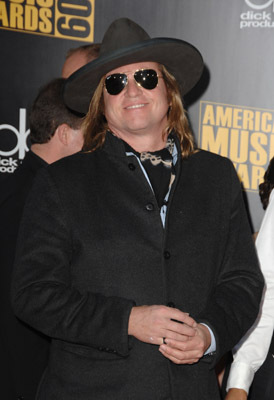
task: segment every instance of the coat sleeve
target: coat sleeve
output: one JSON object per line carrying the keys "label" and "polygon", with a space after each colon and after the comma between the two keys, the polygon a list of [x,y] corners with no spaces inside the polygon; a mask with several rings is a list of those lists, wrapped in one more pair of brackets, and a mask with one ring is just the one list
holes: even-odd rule
{"label": "coat sleeve", "polygon": [[199,320],[209,325],[213,331],[216,339],[216,355],[214,359],[215,362],[235,345],[253,324],[259,311],[260,302],[264,285],[264,280],[259,265],[243,199],[242,192],[238,177],[232,163],[229,162],[230,166],[230,178],[228,178],[228,183],[230,180],[230,186],[226,192],[228,199],[229,222],[227,231],[224,242],[225,244],[219,268],[210,298],[203,311],[199,316]]}
{"label": "coat sleeve", "polygon": [[234,349],[234,359],[230,369],[230,372],[227,384],[227,390],[230,388],[239,388],[244,390],[248,393],[249,389],[254,377],[255,372],[260,368],[267,356],[273,332],[274,324],[274,232],[274,191],[272,191],[269,205],[264,216],[256,242],[256,246],[261,267],[266,283],[266,287],[259,314],[255,323]]}
{"label": "coat sleeve", "polygon": [[70,266],[73,260],[73,244],[71,230],[61,203],[58,191],[46,168],[39,172],[25,207],[19,232],[13,278],[12,283],[11,298],[15,314],[28,324],[52,338],[72,343],[96,348],[105,349],[124,356],[128,355],[129,348],[128,337],[128,318],[134,302],[128,299],[116,297],[107,297],[98,293],[80,292],[73,285]]}

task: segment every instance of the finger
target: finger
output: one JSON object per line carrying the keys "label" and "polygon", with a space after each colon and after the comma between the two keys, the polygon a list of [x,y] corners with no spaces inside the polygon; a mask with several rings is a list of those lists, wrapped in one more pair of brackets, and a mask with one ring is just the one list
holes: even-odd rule
{"label": "finger", "polygon": [[163,354],[162,355],[171,361],[176,364],[193,364],[198,362],[200,358],[196,357],[193,358],[189,357],[184,357],[184,359],[180,353],[180,355],[176,357],[172,354],[170,354],[162,349],[160,345],[159,351]]}
{"label": "finger", "polygon": [[[182,328],[181,325],[178,330],[180,330],[188,334],[183,334],[172,331],[174,330],[169,330],[165,328],[164,327],[160,328],[159,332],[155,331],[148,339],[147,341],[148,343],[160,345],[164,343],[168,338],[168,340],[172,339],[176,342],[180,341],[181,342],[185,342],[192,338],[193,333],[194,331],[194,335],[196,335],[196,331],[192,328],[186,327]],[[179,325],[181,324],[176,324]]]}
{"label": "finger", "polygon": [[170,330],[165,330],[163,333],[163,337],[165,337],[165,340],[167,344],[167,340],[172,340],[176,341],[185,342],[189,340],[189,336],[187,335],[180,334]]}
{"label": "finger", "polygon": [[188,341],[190,337],[178,334],[177,334],[171,331],[168,331],[164,334],[168,334],[169,336],[154,337],[150,337],[149,343],[158,345],[167,344],[167,340],[169,340],[172,336],[172,340],[177,341],[175,342],[181,341],[179,342]]}
{"label": "finger", "polygon": [[171,347],[168,343],[168,345],[164,344],[160,345],[161,350],[162,350],[167,354],[181,360],[192,359],[200,359],[203,355],[204,354],[201,348],[194,348],[186,349],[186,344],[181,342],[176,342],[178,346],[176,347]]}
{"label": "finger", "polygon": [[[196,336],[196,329],[186,324],[179,323],[173,320],[168,321],[168,322],[166,327],[168,331],[170,331],[174,332],[178,334],[192,337]],[[166,336],[169,337],[168,333]]]}
{"label": "finger", "polygon": [[165,344],[167,345],[168,349],[176,349],[180,351],[185,353],[193,351],[197,352],[198,356],[201,357],[203,356],[205,349],[203,342],[200,338],[196,336],[197,337],[191,338],[190,338],[186,341],[180,341],[168,338],[165,339]]}
{"label": "finger", "polygon": [[197,322],[188,314],[189,313],[183,312],[175,308],[174,309],[170,308],[169,307],[170,313],[170,319],[172,319],[175,321],[180,322],[186,324],[191,327],[195,327],[197,326]]}

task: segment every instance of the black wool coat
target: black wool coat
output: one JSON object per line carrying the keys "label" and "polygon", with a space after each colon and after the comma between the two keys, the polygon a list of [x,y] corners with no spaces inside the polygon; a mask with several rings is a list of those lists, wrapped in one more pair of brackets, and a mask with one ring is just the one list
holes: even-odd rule
{"label": "black wool coat", "polygon": [[38,170],[48,164],[30,150],[16,171],[5,179],[1,185],[0,196],[0,219],[1,223],[0,236],[0,315],[1,319],[0,330],[0,361],[1,365],[0,384],[0,398],[6,400],[15,400],[19,398],[26,400],[34,400],[38,385],[44,370],[47,364],[49,351],[49,339],[41,333],[17,319],[12,310],[10,300],[10,286],[15,254],[16,242],[21,218],[25,202],[32,185],[35,176]]}
{"label": "black wool coat", "polygon": [[[40,172],[26,207],[20,231],[13,284],[12,296],[14,309],[18,316],[37,329],[53,338],[48,367],[40,386],[38,400],[53,400],[159,399],[213,400],[220,398],[213,366],[219,357],[234,346],[254,321],[258,311],[263,284],[245,211],[239,182],[231,162],[227,159],[201,150],[186,160],[178,159],[177,174],[169,199],[165,230],[162,225],[156,200],[135,156],[125,156],[124,143],[108,133],[103,148],[92,153],[81,153],[58,162]],[[158,346],[144,343],[128,335],[128,319],[133,305],[161,304],[174,306],[210,326],[218,343],[216,355],[204,357],[195,365],[176,365],[165,358],[158,350]]]}

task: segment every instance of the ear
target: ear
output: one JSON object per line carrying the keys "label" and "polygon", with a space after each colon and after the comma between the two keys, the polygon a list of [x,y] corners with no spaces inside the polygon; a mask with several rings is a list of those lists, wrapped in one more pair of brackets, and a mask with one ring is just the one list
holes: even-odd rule
{"label": "ear", "polygon": [[60,142],[64,145],[66,146],[69,144],[70,138],[70,130],[68,125],[64,123],[64,124],[59,125],[56,131],[56,133]]}

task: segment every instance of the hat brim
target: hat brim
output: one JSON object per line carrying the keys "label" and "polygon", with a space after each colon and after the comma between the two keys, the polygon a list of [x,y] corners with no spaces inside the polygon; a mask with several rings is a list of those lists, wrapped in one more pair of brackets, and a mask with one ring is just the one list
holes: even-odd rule
{"label": "hat brim", "polygon": [[80,113],[87,113],[92,96],[101,78],[110,71],[124,65],[140,62],[156,62],[164,65],[172,75],[176,78],[183,96],[193,88],[200,79],[204,66],[202,57],[200,53],[195,47],[188,43],[179,39],[163,38],[153,38],[118,50],[102,56],[87,64],[71,75],[67,80],[64,87],[64,100],[66,105],[71,109]]}

